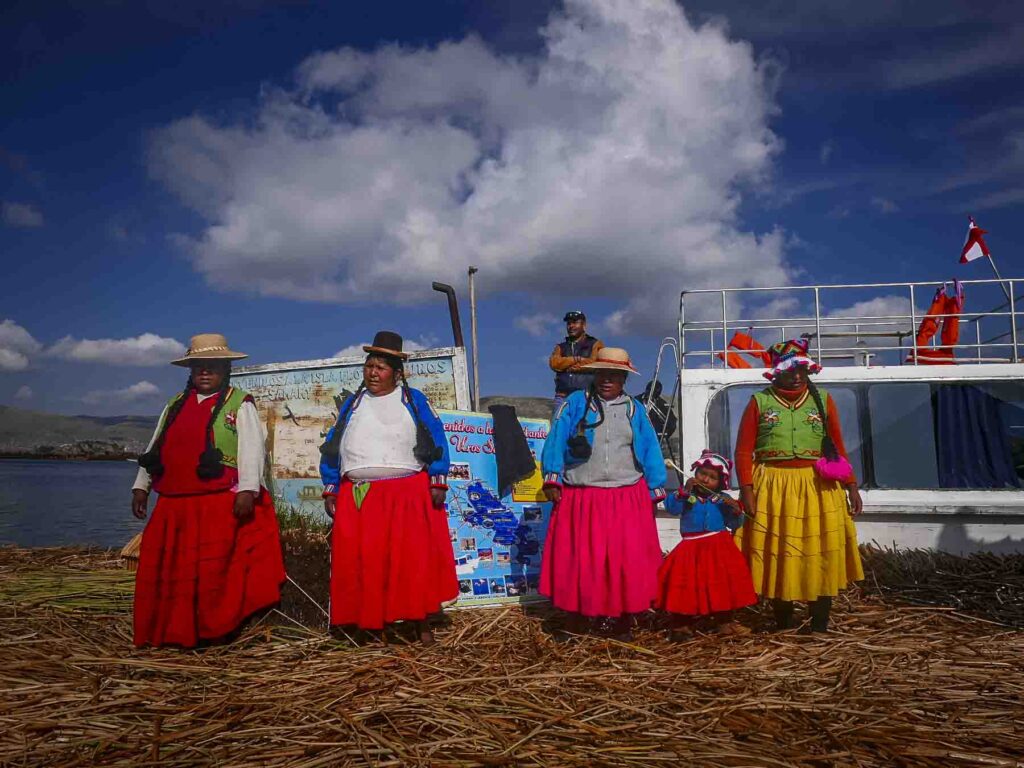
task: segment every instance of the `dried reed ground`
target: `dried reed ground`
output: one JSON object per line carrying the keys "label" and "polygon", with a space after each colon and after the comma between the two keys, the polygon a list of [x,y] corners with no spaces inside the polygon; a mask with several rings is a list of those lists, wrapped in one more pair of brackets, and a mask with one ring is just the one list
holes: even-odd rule
{"label": "dried reed ground", "polygon": [[[1024,557],[958,559],[915,553],[900,558],[873,553],[865,586],[837,601],[836,632],[826,637],[770,633],[763,613],[751,610],[742,617],[756,632],[743,638],[700,637],[685,644],[669,645],[653,627],[641,628],[633,646],[590,638],[563,645],[551,641],[552,616],[518,609],[452,611],[431,648],[391,642],[357,647],[296,625],[306,599],[289,586],[281,611],[249,629],[232,645],[196,651],[136,650],[130,644],[131,579],[109,552],[0,549],[0,765],[98,765],[492,766],[497,765],[618,766],[675,765],[724,766],[1024,766],[1024,633],[1005,624],[1024,625]],[[295,574],[319,542],[301,534],[286,545]]]}

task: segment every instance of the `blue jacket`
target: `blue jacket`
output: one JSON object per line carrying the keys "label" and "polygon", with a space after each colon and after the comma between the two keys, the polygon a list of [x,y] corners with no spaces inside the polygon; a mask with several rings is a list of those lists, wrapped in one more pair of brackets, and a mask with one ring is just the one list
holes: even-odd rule
{"label": "blue jacket", "polygon": [[[570,454],[568,448],[568,440],[574,436],[586,408],[586,391],[575,391],[568,396],[555,415],[551,430],[546,440],[542,455],[542,467],[546,484],[561,485],[565,470],[583,462]],[[667,476],[664,460],[658,437],[642,404],[631,398],[630,422],[633,433],[633,453],[654,500],[662,500],[665,496],[664,486]],[[596,405],[592,404],[585,416],[588,424],[593,424],[599,418]],[[586,429],[584,433],[589,443],[593,445],[594,429]]]}
{"label": "blue jacket", "polygon": [[[427,428],[436,446],[441,448],[442,454],[440,458],[433,462],[426,468],[432,485],[445,486],[450,466],[449,448],[442,421],[437,415],[426,396],[420,391],[410,387],[411,403],[403,390],[402,401],[414,422],[418,413],[419,418]],[[339,466],[340,457],[336,452],[331,455],[321,455],[320,472],[325,495],[335,494],[341,481]],[[344,430],[352,416],[361,403],[364,392],[347,398],[341,407],[336,425],[329,430],[324,441],[329,443],[337,430]]]}
{"label": "blue jacket", "polygon": [[670,495],[665,501],[665,509],[673,515],[681,515],[680,524],[680,533],[685,534],[722,531],[727,529],[731,531],[738,529],[743,523],[744,515],[735,511],[732,507],[723,501],[716,501],[711,499],[701,500],[691,503],[685,490],[681,490]]}

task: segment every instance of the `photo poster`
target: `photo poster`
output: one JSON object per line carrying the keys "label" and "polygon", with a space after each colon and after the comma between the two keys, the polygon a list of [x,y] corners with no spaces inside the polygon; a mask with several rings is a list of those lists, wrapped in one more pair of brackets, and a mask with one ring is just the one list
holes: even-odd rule
{"label": "photo poster", "polygon": [[537,462],[534,475],[516,484],[506,496],[499,497],[497,464],[493,438],[493,418],[488,414],[438,410],[446,434],[451,462],[446,503],[449,533],[454,551],[459,588],[457,607],[473,607],[539,601],[538,589],[541,559],[552,507],[543,494],[539,459],[549,430],[549,421],[534,419],[518,419]]}

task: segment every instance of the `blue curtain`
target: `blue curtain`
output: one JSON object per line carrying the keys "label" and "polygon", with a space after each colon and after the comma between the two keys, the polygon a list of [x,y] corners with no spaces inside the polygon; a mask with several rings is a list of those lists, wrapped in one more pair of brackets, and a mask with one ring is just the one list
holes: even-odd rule
{"label": "blue curtain", "polygon": [[1021,484],[1014,467],[1009,437],[1000,410],[1000,401],[977,387],[965,385],[938,385],[936,400],[936,440],[940,488],[1020,488]]}

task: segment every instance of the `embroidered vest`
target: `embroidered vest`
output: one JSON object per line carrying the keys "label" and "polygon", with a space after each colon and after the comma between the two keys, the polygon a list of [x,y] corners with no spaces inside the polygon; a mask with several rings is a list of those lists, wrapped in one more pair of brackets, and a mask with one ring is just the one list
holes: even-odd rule
{"label": "embroidered vest", "polygon": [[819,390],[827,414],[821,414],[808,391],[800,399],[792,403],[779,396],[770,387],[753,395],[758,407],[759,415],[757,437],[755,447],[755,461],[765,462],[795,459],[817,459],[822,457],[822,442],[824,435],[824,420],[827,416],[828,396],[826,392]]}
{"label": "embroidered vest", "polygon": [[[223,455],[222,463],[226,466],[237,468],[238,440],[236,423],[238,410],[247,399],[252,400],[251,396],[243,390],[230,386],[225,404],[213,425],[213,445],[222,451]],[[180,392],[168,401],[167,411],[185,395]],[[215,403],[217,397],[210,397],[203,403]],[[162,419],[157,427],[162,430],[163,424]]]}

